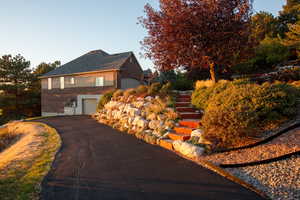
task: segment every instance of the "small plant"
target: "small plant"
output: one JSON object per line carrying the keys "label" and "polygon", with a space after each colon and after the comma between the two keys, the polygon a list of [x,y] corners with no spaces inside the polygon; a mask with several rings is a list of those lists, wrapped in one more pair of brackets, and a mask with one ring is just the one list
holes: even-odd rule
{"label": "small plant", "polygon": [[196,91],[197,89],[206,88],[212,87],[215,83],[211,80],[200,80],[196,81],[195,86]]}
{"label": "small plant", "polygon": [[148,94],[154,96],[158,94],[161,88],[162,87],[160,83],[155,83],[151,84],[151,85],[148,90]]}
{"label": "small plant", "polygon": [[98,103],[97,109],[98,111],[104,108],[104,105],[108,103],[111,99],[115,91],[116,90],[111,90],[107,92],[101,97],[101,98]]}
{"label": "small plant", "polygon": [[148,86],[144,85],[141,85],[137,87],[136,90],[137,94],[143,94],[148,92]]}
{"label": "small plant", "polygon": [[126,90],[125,90],[123,95],[126,99],[127,98],[132,95],[135,95],[137,93],[135,89],[131,88]]}
{"label": "small plant", "polygon": [[166,95],[170,94],[172,89],[172,85],[171,82],[167,82],[169,83],[164,84],[161,88],[159,92],[161,96],[162,95]]}
{"label": "small plant", "polygon": [[122,96],[123,96],[124,91],[120,89],[119,89],[115,91],[113,95],[113,99],[115,99],[115,100]]}

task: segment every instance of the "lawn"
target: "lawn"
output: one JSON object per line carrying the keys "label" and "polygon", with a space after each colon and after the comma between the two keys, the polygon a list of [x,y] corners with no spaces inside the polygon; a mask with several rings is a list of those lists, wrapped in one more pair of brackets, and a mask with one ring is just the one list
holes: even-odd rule
{"label": "lawn", "polygon": [[[44,177],[48,172],[54,159],[56,153],[60,146],[61,141],[59,136],[55,130],[43,124],[39,123],[31,123],[34,125],[43,126],[45,131],[35,135],[38,139],[37,151],[33,150],[27,154],[30,156],[23,156],[23,159],[17,159],[12,162],[4,167],[1,164],[6,159],[1,156],[4,156],[0,153],[0,199],[3,200],[26,200],[39,199],[39,195],[41,188],[41,183]],[[22,139],[21,137],[20,143]]]}

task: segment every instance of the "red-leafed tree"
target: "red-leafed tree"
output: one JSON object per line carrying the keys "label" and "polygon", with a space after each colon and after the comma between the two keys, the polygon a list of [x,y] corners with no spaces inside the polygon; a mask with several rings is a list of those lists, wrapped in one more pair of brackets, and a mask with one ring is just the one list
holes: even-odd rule
{"label": "red-leafed tree", "polygon": [[157,11],[148,4],[145,7],[146,16],[140,18],[140,23],[148,30],[148,36],[141,42],[146,56],[154,61],[159,70],[163,71],[180,67],[194,68],[209,67],[212,80],[217,82],[215,68],[216,65],[231,65],[236,55],[244,55],[249,43],[250,27],[250,20],[252,12],[252,0],[160,0],[160,10]]}

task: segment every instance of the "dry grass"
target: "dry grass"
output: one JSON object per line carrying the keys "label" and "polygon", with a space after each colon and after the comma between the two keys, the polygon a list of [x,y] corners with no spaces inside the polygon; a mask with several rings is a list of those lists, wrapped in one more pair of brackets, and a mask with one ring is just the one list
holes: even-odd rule
{"label": "dry grass", "polygon": [[8,132],[16,135],[21,134],[23,135],[20,140],[5,150],[0,155],[0,196],[2,200],[23,199],[38,199],[41,181],[50,169],[52,162],[61,143],[59,136],[55,130],[41,123],[27,122],[19,122],[15,123],[8,124]]}

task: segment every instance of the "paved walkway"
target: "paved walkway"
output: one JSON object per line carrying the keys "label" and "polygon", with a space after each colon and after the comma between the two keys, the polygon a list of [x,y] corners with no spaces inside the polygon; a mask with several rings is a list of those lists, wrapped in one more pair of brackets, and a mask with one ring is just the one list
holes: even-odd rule
{"label": "paved walkway", "polygon": [[175,154],[159,147],[147,144],[129,135],[120,132],[101,124],[86,116],[79,116],[77,117],[59,117],[43,119],[39,120],[57,129],[61,136],[63,145],[55,160],[51,170],[43,182],[42,187],[42,199],[47,200],[98,200],[117,199],[144,200],[142,199],[155,200],[169,199],[176,200],[206,200],[213,199],[248,200],[261,199],[257,194],[214,173],[192,162],[179,157]]}

